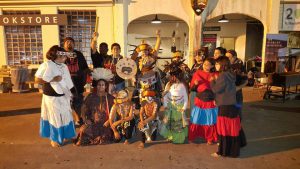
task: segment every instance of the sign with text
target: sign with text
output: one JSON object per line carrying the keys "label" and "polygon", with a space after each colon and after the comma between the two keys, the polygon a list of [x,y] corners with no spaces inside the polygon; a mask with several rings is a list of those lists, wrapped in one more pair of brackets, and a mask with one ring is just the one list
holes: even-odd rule
{"label": "sign with text", "polygon": [[217,34],[203,34],[203,47],[207,47],[208,49],[208,55],[209,57],[213,57],[214,53],[214,49],[216,48],[217,36]]}
{"label": "sign with text", "polygon": [[282,25],[281,30],[290,31],[300,31],[300,4],[284,4],[283,6],[283,10],[282,21]]}
{"label": "sign with text", "polygon": [[45,15],[0,15],[0,25],[3,26],[10,26],[15,25],[13,26],[22,25],[67,25],[68,21],[67,20],[67,15],[63,14],[47,14]]}
{"label": "sign with text", "polygon": [[203,31],[221,31],[221,27],[219,26],[211,26],[209,27],[205,27],[204,26]]}

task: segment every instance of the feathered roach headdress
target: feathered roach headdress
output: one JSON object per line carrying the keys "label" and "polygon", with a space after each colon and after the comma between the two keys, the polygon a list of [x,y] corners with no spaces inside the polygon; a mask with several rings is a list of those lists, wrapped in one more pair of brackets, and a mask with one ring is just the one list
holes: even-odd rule
{"label": "feathered roach headdress", "polygon": [[181,61],[168,63],[168,61],[166,65],[164,65],[165,69],[164,70],[165,73],[169,73],[170,75],[174,75],[178,78],[182,76],[183,73],[180,66],[182,65],[185,60],[183,60]]}
{"label": "feathered roach headdress", "polygon": [[114,76],[114,75],[110,69],[99,68],[95,68],[97,69],[94,69],[92,73],[91,72],[93,80],[92,82],[92,86],[95,87],[96,87],[99,80],[101,80],[101,79],[106,81],[107,82],[111,81]]}

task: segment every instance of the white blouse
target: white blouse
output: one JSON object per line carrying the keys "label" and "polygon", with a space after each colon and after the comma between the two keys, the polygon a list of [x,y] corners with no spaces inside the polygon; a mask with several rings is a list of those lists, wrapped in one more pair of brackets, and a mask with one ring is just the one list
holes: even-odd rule
{"label": "white blouse", "polygon": [[[51,86],[55,91],[56,93],[60,94],[64,94],[66,89],[70,90],[74,85],[73,84],[68,68],[65,64],[57,64],[50,60],[41,64],[38,70],[35,75],[38,78],[40,78],[47,82],[49,82]],[[50,82],[55,76],[62,76],[62,80],[59,82]]]}

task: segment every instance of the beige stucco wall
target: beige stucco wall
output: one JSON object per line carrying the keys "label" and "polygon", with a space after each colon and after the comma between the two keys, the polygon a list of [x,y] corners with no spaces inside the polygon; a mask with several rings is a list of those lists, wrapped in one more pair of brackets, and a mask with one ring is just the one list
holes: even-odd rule
{"label": "beige stucco wall", "polygon": [[[113,9],[112,4],[88,4],[81,6],[74,4],[68,4],[70,5],[62,4],[56,4],[54,5],[19,5],[7,6],[0,8],[0,14],[2,14],[2,10],[40,10],[42,14],[57,14],[59,9],[60,10],[76,9],[81,10],[96,10],[97,14],[99,18],[99,24],[98,31],[100,35],[98,38],[99,45],[102,42],[107,42],[109,45],[116,41],[114,35],[113,22],[114,24]],[[46,53],[51,46],[60,44],[59,39],[59,25],[42,25],[42,32],[43,54],[45,60]],[[7,57],[5,37],[4,26],[0,26],[0,48],[1,52],[0,57],[0,65],[7,65]],[[30,65],[30,67],[36,67],[39,65]],[[35,2],[33,1],[25,1],[28,2]],[[94,2],[99,2],[98,0]],[[0,5],[0,6],[4,1]]]}
{"label": "beige stucco wall", "polygon": [[[4,26],[0,26],[0,66],[2,65],[6,65],[7,63],[7,52],[6,47],[5,43],[6,45],[6,40]],[[2,16],[2,8],[0,8],[0,13]]]}
{"label": "beige stucco wall", "polygon": [[[55,36],[55,35],[59,35],[59,26],[57,25],[42,25],[42,34],[43,52],[43,56],[45,61],[46,59],[46,53],[51,46],[55,45],[59,45],[59,36]],[[40,7],[41,14],[57,14],[58,12],[57,7],[42,7],[41,9]]]}
{"label": "beige stucco wall", "polygon": [[222,37],[226,37],[235,38],[235,49],[240,59],[244,60],[245,56],[245,50],[246,44],[245,46],[246,40],[246,23],[232,23],[228,22],[230,23],[206,23],[205,25],[206,27],[213,26],[219,26],[221,27],[221,31],[205,31],[204,34],[217,34],[217,47],[220,46],[220,42],[222,38]]}
{"label": "beige stucco wall", "polygon": [[[38,4],[42,1],[36,0],[27,1],[29,0],[10,1],[0,1],[0,8],[3,9],[26,9],[38,7],[41,11],[42,14],[53,13],[57,11],[56,9],[68,8],[75,9],[95,9],[99,18],[99,31],[100,35],[98,41],[99,42],[105,41],[109,44],[116,42],[120,43],[123,56],[127,50],[127,43],[128,39],[127,34],[127,27],[130,22],[140,17],[153,14],[164,14],[176,17],[186,22],[189,29],[189,61],[191,64],[194,48],[197,41],[195,35],[196,29],[200,27],[194,26],[200,21],[198,16],[196,19],[189,0],[138,0],[134,1],[128,0],[118,0],[114,6],[113,1],[103,0],[90,0],[85,3],[81,0],[44,0],[42,5]],[[265,38],[267,33],[278,33],[279,18],[280,0],[219,0],[215,8],[207,18],[208,19],[225,14],[234,13],[238,13],[248,15],[261,21],[265,27],[264,38],[264,45],[266,40]],[[45,54],[48,47],[58,42],[58,26],[42,26],[43,34],[43,53]],[[4,29],[3,26],[0,26],[0,39],[0,47],[1,51],[0,60],[0,65],[6,64],[6,57]],[[239,36],[237,40],[242,45],[236,48],[240,51],[244,50],[242,44],[245,40],[245,36]],[[23,2],[37,3],[34,5],[18,5],[18,3],[25,3]],[[55,32],[52,34],[48,34],[43,31],[48,31]],[[265,49],[263,45],[263,58]],[[50,5],[44,4],[49,1]],[[12,3],[12,5],[7,6],[8,3]],[[1,5],[6,3],[6,6]]]}
{"label": "beige stucco wall", "polygon": [[215,8],[212,12],[206,19],[210,19],[221,15],[228,14],[232,13],[243,14],[250,16],[257,19],[263,23],[264,29],[263,48],[262,55],[263,60],[262,69],[263,72],[264,68],[265,48],[266,38],[266,34],[269,33],[278,33],[279,31],[279,18],[280,4],[280,0],[219,0],[218,3]]}
{"label": "beige stucco wall", "polygon": [[[132,22],[134,20],[143,16],[145,16],[153,14],[161,14],[170,15],[174,17],[178,18],[186,22],[189,28],[189,35],[188,33],[189,40],[189,44],[193,44],[194,42],[194,14],[192,9],[191,6],[190,0],[150,0],[152,1],[146,0],[139,0],[137,1],[132,1],[132,2],[128,4],[128,23]],[[193,45],[189,45],[189,49],[188,52],[189,58],[187,58],[187,62],[190,62],[191,59],[193,54],[192,52],[193,50]],[[163,31],[162,34],[164,34]]]}

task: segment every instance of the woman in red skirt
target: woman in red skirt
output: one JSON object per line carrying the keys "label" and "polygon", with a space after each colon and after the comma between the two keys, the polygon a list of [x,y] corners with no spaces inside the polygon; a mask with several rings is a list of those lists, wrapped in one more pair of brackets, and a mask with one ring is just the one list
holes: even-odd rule
{"label": "woman in red skirt", "polygon": [[235,105],[236,103],[236,89],[235,82],[236,78],[234,73],[231,70],[230,66],[230,62],[228,58],[224,56],[217,58],[215,66],[216,70],[220,73],[217,77],[213,77],[211,84],[211,88],[216,96],[216,103],[218,106],[217,129],[219,143],[217,152],[211,155],[215,157],[223,156],[234,157],[238,157],[240,153],[241,140],[244,140],[244,134],[240,134],[241,132],[241,124],[239,111]]}

